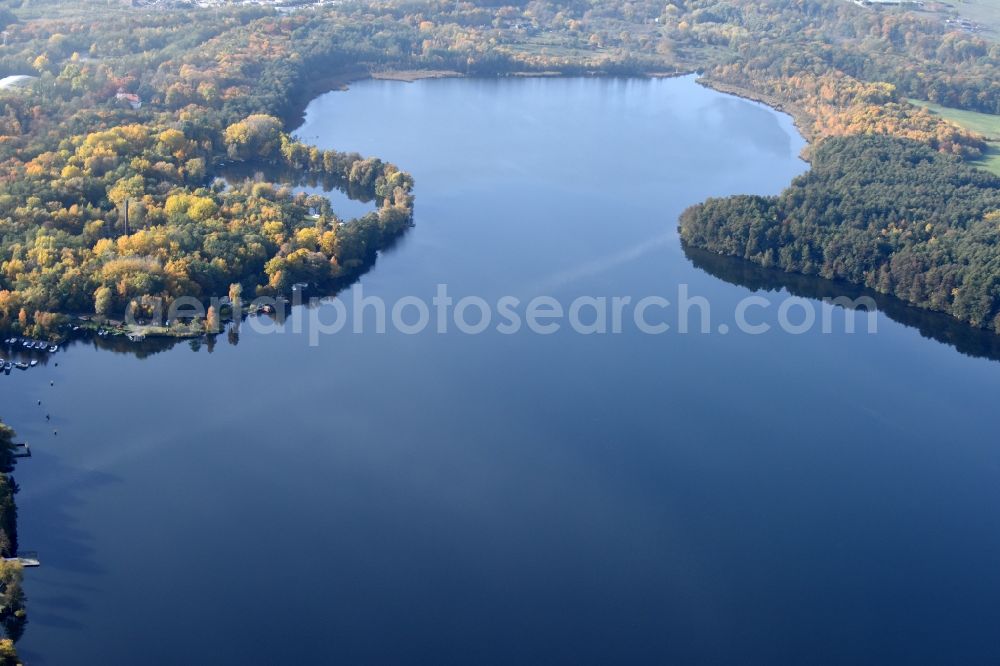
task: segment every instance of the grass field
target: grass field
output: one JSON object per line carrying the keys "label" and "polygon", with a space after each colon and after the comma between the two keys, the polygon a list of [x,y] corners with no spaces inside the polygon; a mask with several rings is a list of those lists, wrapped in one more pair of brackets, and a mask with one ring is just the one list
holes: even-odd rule
{"label": "grass field", "polygon": [[989,149],[986,156],[975,164],[1000,175],[1000,115],[986,114],[945,107],[924,101],[916,100],[909,100],[913,103],[926,108],[932,112],[965,128],[983,135],[989,140]]}
{"label": "grass field", "polygon": [[976,34],[983,38],[994,41],[1000,41],[1000,3],[996,0],[949,0],[942,2],[927,1],[924,6],[926,10],[938,16],[943,20],[947,18],[959,18],[969,20],[984,27],[984,29]]}
{"label": "grass field", "polygon": [[988,33],[981,36],[996,39],[1000,34],[1000,4],[995,0],[952,0],[951,5],[962,17],[984,25],[990,29]]}

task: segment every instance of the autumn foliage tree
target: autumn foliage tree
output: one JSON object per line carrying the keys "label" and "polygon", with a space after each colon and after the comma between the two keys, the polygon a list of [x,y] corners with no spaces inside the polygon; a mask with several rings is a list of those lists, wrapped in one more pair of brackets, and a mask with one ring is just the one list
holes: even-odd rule
{"label": "autumn foliage tree", "polygon": [[282,124],[276,117],[263,114],[254,114],[226,128],[224,136],[226,148],[229,156],[234,159],[242,161],[251,160],[273,160],[281,146]]}

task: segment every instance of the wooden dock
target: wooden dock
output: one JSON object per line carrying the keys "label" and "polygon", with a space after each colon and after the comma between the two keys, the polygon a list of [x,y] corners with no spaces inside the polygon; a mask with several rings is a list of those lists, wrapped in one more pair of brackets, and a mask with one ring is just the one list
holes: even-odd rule
{"label": "wooden dock", "polygon": [[26,552],[17,557],[3,558],[4,562],[18,562],[23,567],[29,568],[30,567],[37,567],[41,566],[40,560],[39,560],[36,552]]}

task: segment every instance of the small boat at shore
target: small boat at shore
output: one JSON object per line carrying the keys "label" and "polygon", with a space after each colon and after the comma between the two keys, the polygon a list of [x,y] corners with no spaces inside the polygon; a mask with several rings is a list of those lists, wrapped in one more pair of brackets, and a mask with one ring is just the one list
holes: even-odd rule
{"label": "small boat at shore", "polygon": [[29,366],[31,367],[35,367],[38,363],[38,361],[33,359],[29,362]]}

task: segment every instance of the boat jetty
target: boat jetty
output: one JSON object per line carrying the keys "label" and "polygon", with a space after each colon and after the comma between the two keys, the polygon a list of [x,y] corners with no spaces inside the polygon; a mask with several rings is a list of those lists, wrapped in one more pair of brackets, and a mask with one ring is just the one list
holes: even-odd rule
{"label": "boat jetty", "polygon": [[[37,366],[39,362],[37,358],[32,358],[32,355],[40,354],[44,355],[53,354],[59,351],[60,347],[55,343],[16,337],[0,340],[0,354],[5,354],[0,359],[0,374],[9,375],[13,369],[24,370]],[[22,357],[18,359],[13,358],[14,353]],[[1,350],[6,347],[6,354]]]}

